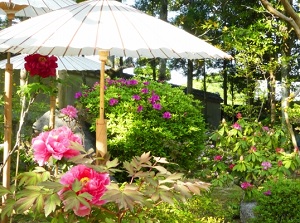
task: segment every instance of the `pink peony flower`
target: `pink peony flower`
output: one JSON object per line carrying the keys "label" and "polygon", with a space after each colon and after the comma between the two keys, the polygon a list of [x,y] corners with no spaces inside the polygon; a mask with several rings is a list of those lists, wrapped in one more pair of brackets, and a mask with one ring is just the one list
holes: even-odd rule
{"label": "pink peony flower", "polygon": [[76,142],[82,144],[81,140],[78,136],[74,135],[72,131],[66,126],[63,126],[56,129],[50,130],[52,131],[42,133],[38,136],[32,139],[32,146],[34,153],[34,159],[41,167],[48,161],[51,156],[59,161],[63,158],[70,158],[80,154],[79,150],[70,149],[70,141]]}
{"label": "pink peony flower", "polygon": [[[57,193],[60,195],[61,199],[64,199],[64,193],[72,189],[72,185],[76,179],[81,183],[82,187],[76,194],[81,194],[86,192],[93,196],[91,200],[85,200],[91,205],[99,206],[104,205],[105,201],[100,199],[106,190],[106,184],[107,186],[110,182],[108,173],[101,173],[97,172],[93,169],[80,164],[72,168],[66,173],[61,177],[60,182],[62,184],[66,187]],[[78,208],[74,207],[73,209],[74,213],[78,216],[85,216],[90,214],[91,208],[84,205],[81,202]]]}
{"label": "pink peony flower", "polygon": [[60,112],[67,116],[71,118],[77,118],[78,116],[77,114],[78,112],[76,108],[70,105],[69,105],[65,108],[61,109],[61,110]]}

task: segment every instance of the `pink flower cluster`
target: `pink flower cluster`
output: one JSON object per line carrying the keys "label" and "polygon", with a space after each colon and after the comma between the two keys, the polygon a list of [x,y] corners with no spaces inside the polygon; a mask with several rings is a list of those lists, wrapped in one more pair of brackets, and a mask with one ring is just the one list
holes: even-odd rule
{"label": "pink flower cluster", "polygon": [[247,182],[243,182],[241,183],[241,187],[243,190],[247,190],[252,188],[253,186],[251,183]]}
{"label": "pink flower cluster", "polygon": [[[110,184],[110,179],[108,173],[100,173],[91,168],[89,168],[84,165],[77,165],[71,169],[61,177],[60,182],[62,184],[66,187],[60,191],[59,194],[62,200],[64,200],[64,193],[72,189],[72,185],[77,179],[81,184],[82,188],[76,194],[81,194],[86,192],[93,196],[91,200],[86,200],[90,205],[101,206],[106,202],[104,200],[100,200],[106,190],[106,185]],[[74,207],[73,209],[74,213],[78,216],[84,216],[89,215],[91,211],[91,207],[85,206],[84,204],[80,203],[79,207]]]}
{"label": "pink flower cluster", "polygon": [[264,161],[265,162],[261,162],[263,163],[261,164],[264,170],[266,170],[272,167],[272,164],[270,162]]}
{"label": "pink flower cluster", "polygon": [[214,161],[221,161],[223,157],[220,155],[216,155],[218,156],[214,156]]}
{"label": "pink flower cluster", "polygon": [[63,158],[70,158],[76,156],[80,154],[80,151],[70,148],[70,142],[76,142],[82,144],[81,140],[78,136],[74,135],[72,131],[68,127],[64,126],[51,130],[52,131],[43,132],[36,137],[32,139],[32,144],[34,159],[37,163],[41,166],[48,162],[49,158],[52,157],[55,159],[60,160]]}

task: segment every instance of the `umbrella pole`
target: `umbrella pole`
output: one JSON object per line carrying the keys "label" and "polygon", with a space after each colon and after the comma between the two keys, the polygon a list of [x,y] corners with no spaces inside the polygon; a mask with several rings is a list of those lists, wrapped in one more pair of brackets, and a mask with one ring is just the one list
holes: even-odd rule
{"label": "umbrella pole", "polygon": [[[106,121],[104,118],[104,91],[105,83],[104,85],[105,66],[107,59],[108,55],[108,51],[99,51],[99,59],[101,63],[100,84],[100,116],[96,121],[96,158],[104,157],[106,155],[107,151],[107,130]],[[98,158],[97,160],[97,164],[99,164],[100,160]]]}

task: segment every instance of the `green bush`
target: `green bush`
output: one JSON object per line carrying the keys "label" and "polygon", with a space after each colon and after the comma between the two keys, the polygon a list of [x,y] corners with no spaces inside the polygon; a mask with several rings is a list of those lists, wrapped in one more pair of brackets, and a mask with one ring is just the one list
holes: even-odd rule
{"label": "green bush", "polygon": [[271,182],[268,182],[263,185],[263,189],[261,190],[255,195],[257,203],[257,206],[254,211],[256,217],[250,222],[257,223],[262,223],[260,222],[269,223],[300,223],[300,208],[299,204],[300,184],[300,180],[285,179]]}
{"label": "green bush", "polygon": [[[117,157],[122,161],[126,160],[130,157],[142,154],[144,152],[150,151],[154,156],[165,157],[170,161],[179,164],[176,168],[182,171],[187,171],[193,169],[204,147],[205,129],[205,124],[202,112],[203,108],[198,100],[194,100],[191,95],[185,95],[182,89],[178,88],[172,88],[168,83],[148,82],[144,82],[140,80],[128,80],[120,79],[116,80],[106,79],[105,102],[105,117],[107,121],[108,150],[113,158]],[[84,120],[88,122],[92,125],[91,129],[95,131],[95,119],[99,117],[99,86],[97,83],[92,87],[84,87],[82,93],[77,93],[77,100],[76,104],[77,108],[81,109]]]}
{"label": "green bush", "polygon": [[240,197],[241,191],[234,188],[218,188],[210,192],[206,192],[199,196],[193,196],[192,198],[188,199],[186,203],[182,203],[176,202],[173,206],[168,204],[161,204],[156,207],[149,212],[147,216],[152,220],[156,220],[153,222],[176,223],[191,223],[189,222],[198,223],[213,223],[234,222],[238,218]]}

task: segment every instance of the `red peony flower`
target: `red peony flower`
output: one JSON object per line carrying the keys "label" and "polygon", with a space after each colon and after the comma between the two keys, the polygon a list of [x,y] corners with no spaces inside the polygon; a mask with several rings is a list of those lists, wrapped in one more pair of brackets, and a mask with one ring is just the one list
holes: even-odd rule
{"label": "red peony flower", "polygon": [[[85,200],[91,205],[99,206],[104,205],[105,201],[100,199],[106,190],[106,184],[107,186],[110,182],[108,173],[100,173],[91,168],[89,168],[84,165],[77,165],[69,170],[69,171],[60,178],[60,183],[66,186],[64,189],[59,192],[61,199],[64,199],[64,192],[72,190],[72,185],[76,179],[81,182],[82,188],[76,193],[79,194],[87,192],[93,196],[92,200]],[[91,209],[81,203],[78,208],[74,207],[73,209],[74,213],[78,216],[85,216],[90,214]]]}
{"label": "red peony flower", "polygon": [[30,74],[30,76],[39,76],[43,78],[46,78],[52,76],[56,77],[56,68],[58,67],[57,62],[57,57],[53,56],[45,56],[38,54],[32,54],[27,56],[26,55],[25,60],[26,62],[24,66],[27,72],[28,71]]}
{"label": "red peony flower", "polygon": [[51,156],[56,159],[60,161],[63,157],[70,158],[80,154],[79,150],[70,149],[70,141],[76,142],[82,144],[81,140],[78,136],[74,135],[72,131],[68,127],[64,126],[59,128],[51,130],[52,131],[42,133],[38,136],[32,139],[32,147],[34,151],[34,160],[41,166],[47,162]]}

